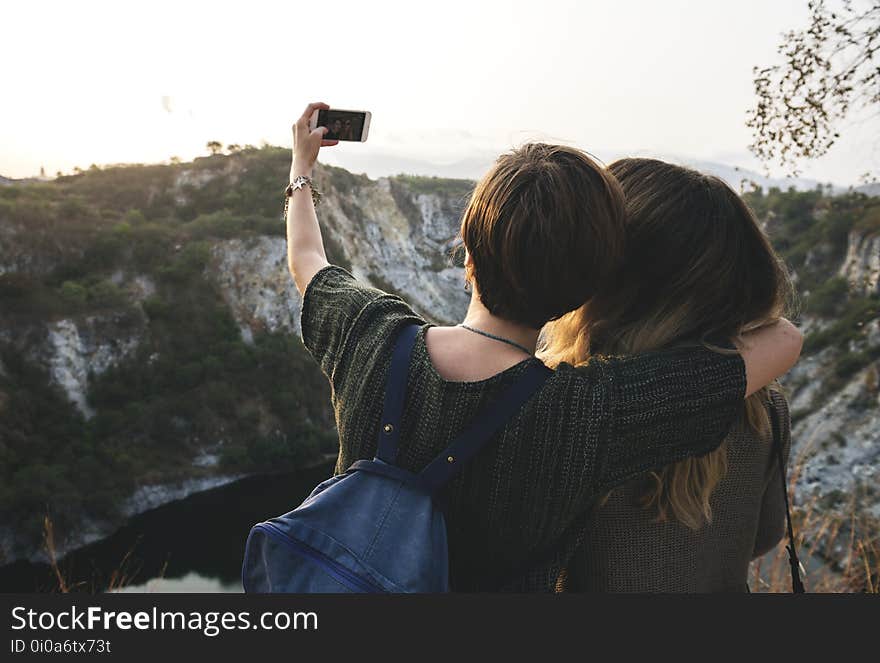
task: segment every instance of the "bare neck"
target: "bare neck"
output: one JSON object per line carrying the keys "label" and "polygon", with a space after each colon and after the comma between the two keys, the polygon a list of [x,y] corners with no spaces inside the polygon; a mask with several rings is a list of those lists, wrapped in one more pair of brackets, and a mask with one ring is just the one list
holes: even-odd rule
{"label": "bare neck", "polygon": [[467,313],[463,321],[467,326],[513,341],[534,353],[540,330],[493,315],[482,303],[477,293],[473,292]]}
{"label": "bare neck", "polygon": [[[430,360],[441,377],[448,381],[467,382],[485,380],[527,359],[526,352],[513,346],[472,332],[457,326],[428,328],[425,340]],[[463,323],[473,328],[517,343],[533,353],[537,342],[539,331],[498,317],[489,312],[474,293]]]}

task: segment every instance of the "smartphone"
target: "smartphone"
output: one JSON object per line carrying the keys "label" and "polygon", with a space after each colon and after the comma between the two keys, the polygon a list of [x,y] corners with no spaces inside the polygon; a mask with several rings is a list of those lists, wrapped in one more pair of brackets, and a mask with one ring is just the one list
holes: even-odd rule
{"label": "smartphone", "polygon": [[329,130],[323,139],[328,140],[353,141],[362,142],[367,141],[372,114],[368,111],[356,111],[336,109],[314,111],[310,119],[309,129],[313,130],[319,126],[325,126]]}

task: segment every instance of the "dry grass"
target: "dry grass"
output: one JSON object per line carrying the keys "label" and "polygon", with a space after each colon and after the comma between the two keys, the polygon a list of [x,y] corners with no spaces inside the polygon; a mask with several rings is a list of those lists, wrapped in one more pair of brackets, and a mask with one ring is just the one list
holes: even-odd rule
{"label": "dry grass", "polygon": [[[880,593],[880,545],[878,541],[879,524],[871,519],[859,517],[853,512],[848,516],[819,514],[812,503],[806,507],[795,509],[793,513],[795,536],[802,565],[802,577],[807,591],[817,593]],[[785,593],[791,591],[791,580],[786,538],[777,548],[752,564],[750,583],[752,591]]]}
{"label": "dry grass", "polygon": [[[820,593],[880,593],[880,520],[859,512],[857,497],[854,493],[844,511],[828,512],[820,509],[817,498],[813,498],[803,506],[792,503],[792,517],[796,543],[802,566],[802,577],[807,592]],[[775,593],[791,592],[791,574],[786,546],[788,542],[787,535],[777,548],[752,564],[750,581],[751,591]],[[795,461],[789,480],[789,498],[793,501],[792,488],[803,468],[806,452],[805,448]]]}
{"label": "dry grass", "polygon": [[[87,591],[93,594],[101,592],[110,592],[117,591],[133,583],[140,570],[139,566],[134,563],[132,555],[134,546],[127,552],[111,574],[106,586],[99,586],[94,580],[90,582],[83,580],[74,582],[69,578],[69,573],[62,569],[57,559],[54,528],[51,518],[47,514],[44,518],[43,541],[43,547],[57,584],[51,591],[66,593],[73,591]],[[163,577],[167,566],[167,560],[161,571],[159,577]]]}
{"label": "dry grass", "polygon": [[[793,507],[793,520],[798,551],[802,562],[802,577],[807,591],[815,593],[880,593],[880,521],[858,513],[856,499],[853,495],[846,514],[824,513],[817,508],[817,500],[813,499],[805,505]],[[139,570],[132,561],[133,548],[127,552],[111,575],[106,587],[96,587],[94,582],[79,581],[72,582],[57,561],[53,523],[47,515],[44,520],[44,548],[57,583],[53,591],[65,593],[72,591],[115,591],[132,584]],[[752,564],[749,583],[753,592],[782,593],[791,592],[790,568],[786,548],[787,537],[775,549]],[[793,486],[803,462],[799,462],[788,485]],[[164,576],[165,566],[159,576]]]}
{"label": "dry grass", "polygon": [[54,534],[54,526],[50,517],[47,514],[44,518],[44,530],[43,535],[44,545],[44,549],[48,557],[50,565],[58,583],[58,591],[62,593],[68,593],[71,588],[65,576],[58,565]]}

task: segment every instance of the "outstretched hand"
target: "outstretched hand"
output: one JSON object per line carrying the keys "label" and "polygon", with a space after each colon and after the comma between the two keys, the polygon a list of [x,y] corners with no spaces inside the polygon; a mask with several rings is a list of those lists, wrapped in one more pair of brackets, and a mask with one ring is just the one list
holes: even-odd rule
{"label": "outstretched hand", "polygon": [[318,155],[320,148],[337,145],[338,140],[326,140],[322,137],[330,130],[326,127],[319,126],[311,132],[309,128],[309,121],[314,112],[318,110],[327,110],[331,107],[325,103],[316,102],[308,105],[302,115],[293,125],[293,152],[291,172],[291,179],[300,175],[310,176]]}

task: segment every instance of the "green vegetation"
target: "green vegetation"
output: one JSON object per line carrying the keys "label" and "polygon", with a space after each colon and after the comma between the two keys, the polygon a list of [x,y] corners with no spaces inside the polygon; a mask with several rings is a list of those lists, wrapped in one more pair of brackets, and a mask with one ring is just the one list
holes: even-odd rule
{"label": "green vegetation", "polygon": [[414,194],[434,194],[448,198],[466,200],[472,193],[474,186],[474,182],[469,180],[431,177],[402,174],[394,177],[393,180],[406,185]]}
{"label": "green vegetation", "polygon": [[83,509],[97,517],[108,517],[116,511],[119,497],[130,494],[136,460],[121,441],[101,443],[79,413],[57,390],[50,388],[46,371],[5,346],[0,353],[5,372],[0,381],[3,407],[0,411],[0,516],[4,522],[34,541],[39,540],[43,516],[48,512],[63,526],[73,524]]}
{"label": "green vegetation", "polygon": [[[122,335],[130,335],[132,324],[142,339],[133,354],[103,374],[91,376],[88,403],[96,414],[87,421],[50,382],[47,370],[28,354],[25,339],[8,338],[0,344],[0,520],[37,543],[47,513],[61,532],[80,524],[84,515],[112,522],[121,517],[120,508],[136,486],[151,482],[165,482],[218,471],[234,472],[293,469],[336,447],[327,382],[298,339],[285,334],[256,333],[251,344],[245,343],[216,285],[205,276],[212,240],[262,235],[283,236],[282,193],[289,166],[289,150],[249,147],[183,164],[95,168],[54,182],[0,187],[0,225],[16,230],[3,253],[44,258],[47,268],[0,274],[0,319],[7,329],[38,329],[54,319],[108,314]],[[126,284],[134,274],[146,274],[157,288],[141,305],[132,302]],[[220,452],[219,468],[195,468],[192,458],[207,448]]]}
{"label": "green vegetation", "polygon": [[[119,517],[118,508],[138,482],[182,478],[192,474],[191,460],[205,441],[222,441],[222,465],[235,471],[293,469],[335,444],[327,408],[329,394],[325,380],[298,340],[279,334],[259,334],[249,346],[242,341],[237,326],[214,286],[201,275],[209,254],[205,242],[191,242],[158,271],[158,292],[143,303],[150,330],[134,356],[93,379],[88,397],[97,414],[87,422],[48,382],[46,372],[6,346],[1,356],[7,377],[0,379],[0,394],[4,394],[0,423],[0,516],[36,540],[47,510],[60,528],[73,523],[82,510],[107,520]],[[111,299],[118,295],[104,280],[88,288],[68,280],[61,288],[62,295],[73,299],[76,307],[88,306],[92,290]]]}
{"label": "green vegetation", "polygon": [[832,197],[825,195],[820,189],[804,192],[791,190],[784,192],[772,187],[766,194],[760,189],[743,195],[746,201],[759,218],[766,221],[768,231],[775,247],[800,278],[799,287],[804,292],[822,285],[833,273],[845,255],[848,234],[852,230],[869,231],[880,230],[880,198],[871,198],[863,194],[854,192]]}
{"label": "green vegetation", "polygon": [[[865,233],[880,231],[880,199],[853,192],[831,198],[819,190],[800,192],[792,190],[783,192],[775,188],[766,193],[760,190],[745,195],[746,202],[767,225],[768,232],[775,247],[797,277],[797,285],[802,297],[802,314],[833,320],[833,324],[824,330],[809,334],[805,341],[804,353],[811,354],[828,347],[836,347],[848,353],[848,344],[862,335],[868,322],[880,316],[880,300],[877,296],[865,297],[851,291],[846,281],[836,273],[846,253],[849,232],[854,231]],[[847,374],[862,361],[871,361],[866,355],[855,353],[860,359],[850,358],[843,363]]]}
{"label": "green vegetation", "polygon": [[335,190],[344,195],[348,195],[354,192],[357,187],[367,185],[371,182],[366,175],[357,175],[338,167],[325,165],[322,167],[323,175],[316,183],[322,187],[329,183]]}
{"label": "green vegetation", "polygon": [[800,300],[800,314],[827,321],[820,329],[807,334],[802,354],[811,355],[830,348],[833,354],[822,374],[811,377],[822,382],[810,406],[793,414],[794,420],[805,416],[843,386],[851,376],[878,359],[878,348],[851,349],[851,342],[862,340],[869,324],[875,324],[880,315],[880,296],[865,297],[852,290],[844,278],[837,275],[837,270],[845,256],[850,232],[873,233],[880,229],[880,199],[853,192],[832,198],[819,189],[805,192],[772,190],[766,193],[760,190],[744,195],[745,200],[765,224],[772,242],[796,277]]}
{"label": "green vegetation", "polygon": [[859,338],[863,335],[867,324],[880,318],[880,296],[866,297],[845,299],[839,314],[828,328],[808,334],[804,343],[804,354],[811,354],[827,347],[835,347],[843,351],[848,351],[849,342]]}
{"label": "green vegetation", "polygon": [[847,303],[847,296],[849,288],[847,281],[842,277],[834,276],[811,291],[805,301],[804,311],[813,314],[823,317],[830,317],[840,314]]}
{"label": "green vegetation", "polygon": [[[766,193],[759,190],[745,195],[745,199],[761,220],[766,222],[768,232],[775,247],[797,277],[801,314],[825,322],[821,327],[806,335],[803,352],[806,357],[830,348],[831,355],[820,375],[815,375],[810,378],[822,382],[809,407],[792,415],[796,419],[806,415],[847,384],[853,375],[880,359],[880,347],[868,347],[861,343],[869,326],[880,320],[880,295],[863,296],[836,273],[846,254],[849,233],[853,231],[865,234],[880,233],[880,199],[853,192],[832,197],[819,190],[801,192],[772,189]],[[872,400],[867,395],[850,403],[851,407],[869,407]]]}

